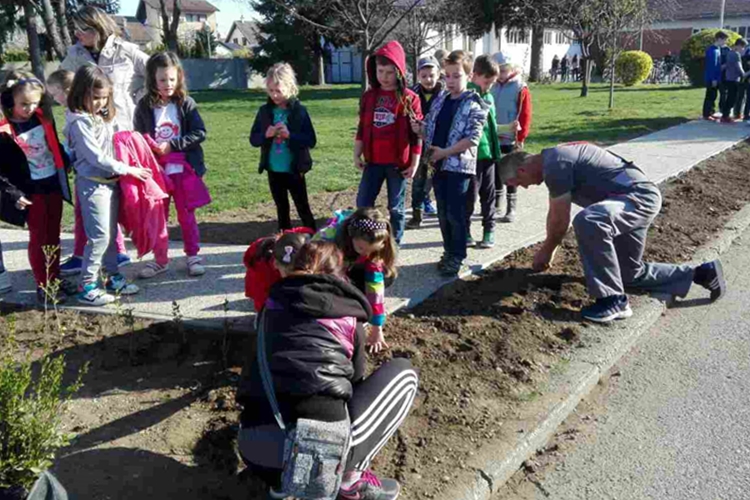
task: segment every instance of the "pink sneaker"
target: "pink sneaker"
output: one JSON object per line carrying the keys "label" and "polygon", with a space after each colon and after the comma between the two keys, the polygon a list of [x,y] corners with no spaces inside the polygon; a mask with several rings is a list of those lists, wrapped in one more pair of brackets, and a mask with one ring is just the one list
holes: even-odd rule
{"label": "pink sneaker", "polygon": [[360,478],[350,488],[341,487],[338,496],[338,500],[393,500],[397,499],[400,493],[400,485],[396,480],[387,478],[380,479],[370,471],[368,470],[363,472]]}

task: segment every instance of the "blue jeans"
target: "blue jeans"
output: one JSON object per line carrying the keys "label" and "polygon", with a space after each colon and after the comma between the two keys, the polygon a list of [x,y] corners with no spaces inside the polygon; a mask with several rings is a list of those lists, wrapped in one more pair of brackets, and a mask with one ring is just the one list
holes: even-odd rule
{"label": "blue jeans", "polygon": [[468,234],[467,219],[467,201],[471,175],[452,172],[438,171],[433,178],[433,186],[438,207],[438,217],[443,240],[444,251],[446,255],[463,261],[467,257],[466,244]]}
{"label": "blue jeans", "polygon": [[405,227],[405,197],[407,181],[395,165],[368,164],[363,172],[357,195],[357,207],[373,207],[382,187],[382,183],[386,180],[388,196],[388,207],[394,240],[400,245]]}
{"label": "blue jeans", "polygon": [[412,183],[412,209],[423,209],[423,204],[430,201],[430,193],[432,189],[432,179],[428,173],[428,166],[423,162],[419,167]]}

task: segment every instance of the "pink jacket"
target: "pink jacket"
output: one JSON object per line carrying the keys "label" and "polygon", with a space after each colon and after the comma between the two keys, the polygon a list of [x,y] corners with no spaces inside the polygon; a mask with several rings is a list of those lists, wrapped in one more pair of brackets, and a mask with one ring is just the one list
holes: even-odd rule
{"label": "pink jacket", "polygon": [[164,205],[163,201],[168,197],[165,179],[148,143],[140,133],[128,131],[116,132],[114,139],[115,158],[131,166],[135,166],[150,169],[153,175],[148,181],[141,181],[131,176],[123,176],[120,180],[121,197],[119,219],[126,232],[131,238],[137,250],[139,259],[153,250],[159,234],[165,224]]}
{"label": "pink jacket", "polygon": [[[168,164],[180,164],[184,167],[182,174],[173,174],[176,175],[181,175],[182,183],[173,183],[168,175],[164,175],[165,182],[167,186],[167,192],[173,197],[178,209],[194,210],[207,205],[211,203],[211,199],[210,194],[202,178],[197,175],[190,164],[187,162],[186,155],[180,152],[172,152],[167,155],[158,157],[158,161],[160,165],[165,166]],[[149,134],[144,136],[152,150],[156,148],[157,144]]]}

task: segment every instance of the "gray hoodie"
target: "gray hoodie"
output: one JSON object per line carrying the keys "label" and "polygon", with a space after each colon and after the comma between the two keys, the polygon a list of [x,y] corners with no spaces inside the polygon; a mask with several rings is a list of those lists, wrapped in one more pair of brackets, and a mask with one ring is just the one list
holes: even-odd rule
{"label": "gray hoodie", "polygon": [[128,171],[128,165],[115,159],[113,140],[114,133],[113,124],[104,121],[101,117],[80,113],[70,113],[64,132],[66,137],[72,163],[78,175],[90,178],[96,177],[105,179],[124,174]]}

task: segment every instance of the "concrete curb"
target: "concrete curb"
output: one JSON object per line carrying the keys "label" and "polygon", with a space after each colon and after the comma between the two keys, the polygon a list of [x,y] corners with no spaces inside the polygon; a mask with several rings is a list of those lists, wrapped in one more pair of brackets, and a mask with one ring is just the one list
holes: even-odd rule
{"label": "concrete curb", "polygon": [[[521,467],[522,463],[548,442],[559,426],[574,410],[583,397],[589,394],[604,374],[621,359],[650,328],[655,324],[666,309],[665,302],[649,297],[633,297],[634,316],[627,321],[609,326],[592,326],[586,329],[583,338],[590,343],[585,348],[572,350],[570,358],[566,358],[568,369],[559,376],[551,375],[545,393],[539,399],[524,405],[519,411],[517,419],[503,423],[504,428],[499,438],[494,439],[478,450],[467,464],[470,468],[451,479],[452,486],[436,495],[435,500],[487,500]],[[717,238],[697,250],[692,261],[699,262],[715,259],[730,248],[735,240],[750,226],[750,205],[747,205],[729,220]]]}

